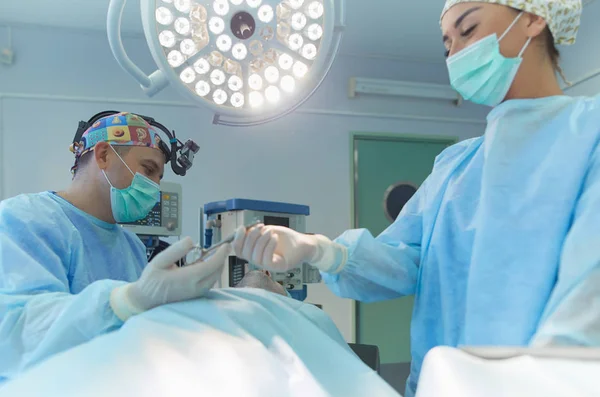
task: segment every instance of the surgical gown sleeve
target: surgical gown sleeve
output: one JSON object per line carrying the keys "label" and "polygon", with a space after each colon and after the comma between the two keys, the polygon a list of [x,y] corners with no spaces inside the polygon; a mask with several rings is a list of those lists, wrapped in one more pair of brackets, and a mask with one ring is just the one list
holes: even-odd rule
{"label": "surgical gown sleeve", "polygon": [[77,233],[76,228],[66,229],[52,219],[34,220],[35,208],[28,213],[4,211],[0,204],[0,383],[15,376],[29,367],[55,354],[81,344],[118,327],[122,324],[109,307],[109,294],[120,282],[107,280],[94,282],[75,295],[70,293],[68,264],[71,254],[69,244],[73,233]]}
{"label": "surgical gown sleeve", "polygon": [[561,255],[557,282],[545,311],[539,328],[531,343],[535,346],[571,345],[600,347],[600,148],[597,147],[593,156],[574,215],[572,224],[565,240]]}
{"label": "surgical gown sleeve", "polygon": [[348,230],[334,241],[348,248],[348,260],[342,271],[337,274],[322,273],[323,280],[335,294],[341,297],[354,299],[364,302],[374,302],[414,294],[415,290],[420,259],[422,234],[422,215],[427,185],[427,179],[404,207],[395,222],[391,225],[376,238],[367,229]]}

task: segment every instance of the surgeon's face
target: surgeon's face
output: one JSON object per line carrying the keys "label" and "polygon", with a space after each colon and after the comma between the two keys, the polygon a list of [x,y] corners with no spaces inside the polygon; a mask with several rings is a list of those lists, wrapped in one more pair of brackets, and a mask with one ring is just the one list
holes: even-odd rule
{"label": "surgeon's face", "polygon": [[144,147],[137,147],[133,146],[121,154],[122,162],[114,151],[108,146],[106,154],[106,161],[104,170],[113,185],[119,189],[124,189],[131,185],[134,176],[127,168],[125,164],[130,168],[133,174],[140,173],[159,185],[163,176],[165,159],[163,153],[157,149]]}
{"label": "surgeon's face", "polygon": [[[442,20],[442,32],[444,45],[446,49],[446,56],[452,56],[476,42],[495,33],[499,39],[519,14],[519,11],[503,5],[473,2],[458,3],[447,11]],[[531,33],[528,27],[531,23],[531,15],[525,13],[500,42],[500,49],[503,56],[511,58],[517,56],[523,47]]]}

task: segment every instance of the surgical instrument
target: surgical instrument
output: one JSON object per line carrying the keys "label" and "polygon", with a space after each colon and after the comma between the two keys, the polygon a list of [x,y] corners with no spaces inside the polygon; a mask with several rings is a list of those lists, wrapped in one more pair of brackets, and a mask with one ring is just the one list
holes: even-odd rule
{"label": "surgical instrument", "polygon": [[[213,245],[208,248],[202,248],[201,245],[197,245],[194,247],[194,251],[199,254],[199,258],[196,259],[196,261],[202,260],[209,254],[223,245],[228,244],[233,242],[235,238],[235,233],[232,233],[231,235],[217,243]],[[257,220],[246,226],[246,230],[249,230],[254,227],[262,223],[262,221]]]}

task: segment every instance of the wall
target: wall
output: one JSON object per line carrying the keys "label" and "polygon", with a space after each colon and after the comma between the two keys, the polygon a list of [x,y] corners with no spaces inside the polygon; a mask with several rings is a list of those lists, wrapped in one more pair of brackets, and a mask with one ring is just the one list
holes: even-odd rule
{"label": "wall", "polygon": [[576,44],[572,46],[560,47],[562,60],[561,64],[569,80],[573,82],[579,81],[587,76],[595,74],[595,77],[586,80],[574,87],[566,90],[566,93],[573,96],[586,95],[593,95],[600,94],[600,26],[598,23],[600,16],[600,1],[596,0],[592,0],[592,2],[585,7],[582,14],[582,21]]}
{"label": "wall", "polygon": [[[185,178],[176,178],[168,171],[165,179],[182,183],[184,191],[184,234],[198,238],[197,216],[199,207],[206,202],[234,197],[286,201],[310,205],[312,213],[307,222],[308,230],[334,237],[351,226],[350,158],[349,135],[350,131],[444,135],[468,138],[482,133],[485,110],[468,105],[458,109],[449,104],[441,103],[368,97],[349,100],[346,93],[348,77],[356,76],[445,83],[447,79],[444,64],[421,64],[340,56],[323,86],[300,110],[280,120],[264,126],[240,129],[211,125],[212,115],[202,108],[194,107],[171,89],[151,99],[147,98],[113,60],[105,36],[100,33],[27,27],[23,26],[12,30],[17,63],[9,67],[0,66],[0,197],[5,198],[22,193],[65,188],[69,182],[73,155],[67,150],[79,122],[104,109],[119,109],[150,115],[177,132],[180,138],[193,137],[202,147],[194,167]],[[322,304],[349,341],[353,338],[353,302],[334,297],[324,286],[311,286],[309,293],[310,301]],[[131,36],[125,41],[131,57],[150,73],[154,68],[144,40]]]}

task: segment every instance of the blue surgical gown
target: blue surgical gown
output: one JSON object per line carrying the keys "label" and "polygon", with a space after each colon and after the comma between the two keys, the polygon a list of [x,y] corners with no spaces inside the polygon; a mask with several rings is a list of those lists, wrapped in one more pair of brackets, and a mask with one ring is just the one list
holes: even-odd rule
{"label": "blue surgical gown", "polygon": [[0,383],[12,378],[30,366],[57,353],[78,345],[119,327],[123,324],[114,314],[109,305],[109,296],[112,289],[119,285],[137,280],[147,262],[144,246],[136,236],[116,225],[103,222],[78,209],[51,191],[37,194],[22,195],[0,202]]}
{"label": "blue surgical gown", "polygon": [[411,374],[407,383],[406,396],[415,394],[422,362],[428,350],[439,345],[526,345],[531,343],[540,329],[544,330],[544,340],[578,340],[580,344],[600,344],[599,334],[585,330],[586,320],[572,315],[587,308],[581,302],[591,302],[593,288],[585,280],[600,269],[600,98],[556,96],[539,99],[510,100],[491,110],[484,136],[459,143],[447,149],[436,158],[432,172],[392,225],[375,239],[367,230],[350,230],[335,240],[348,248],[349,260],[340,274],[323,274],[324,280],[337,295],[367,302],[379,301],[415,294],[415,302],[411,327]]}

